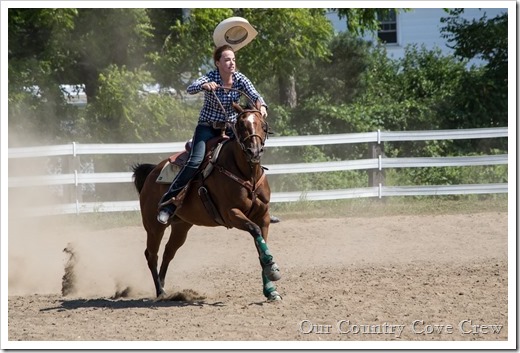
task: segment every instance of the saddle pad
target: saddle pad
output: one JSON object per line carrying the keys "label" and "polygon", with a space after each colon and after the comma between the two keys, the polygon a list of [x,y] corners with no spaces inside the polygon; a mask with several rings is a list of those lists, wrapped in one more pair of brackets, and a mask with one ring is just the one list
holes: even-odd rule
{"label": "saddle pad", "polygon": [[163,167],[156,181],[158,183],[171,184],[176,176],[180,171],[182,167],[178,165],[171,162],[167,162]]}

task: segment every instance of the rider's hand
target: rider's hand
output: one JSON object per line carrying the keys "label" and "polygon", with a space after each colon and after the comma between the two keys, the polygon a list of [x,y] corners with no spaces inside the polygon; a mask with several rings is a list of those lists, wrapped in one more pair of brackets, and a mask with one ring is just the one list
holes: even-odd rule
{"label": "rider's hand", "polygon": [[265,106],[261,106],[260,110],[263,117],[266,118],[267,116],[267,110]]}
{"label": "rider's hand", "polygon": [[214,82],[207,82],[202,85],[201,88],[207,91],[213,91],[217,89],[218,85]]}

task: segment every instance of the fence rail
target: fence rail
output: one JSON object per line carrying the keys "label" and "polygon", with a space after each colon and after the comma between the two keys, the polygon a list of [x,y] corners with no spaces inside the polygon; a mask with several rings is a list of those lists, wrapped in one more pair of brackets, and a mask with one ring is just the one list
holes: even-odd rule
{"label": "fence rail", "polygon": [[[380,131],[365,133],[340,134],[273,137],[268,140],[268,147],[286,147],[315,145],[366,143],[374,143],[403,141],[473,139],[507,137],[509,132],[507,127],[499,128],[486,128],[451,130],[423,131],[404,131],[400,132]],[[35,147],[9,148],[8,153],[8,158],[25,158],[51,156],[68,156],[106,154],[145,154],[177,152],[184,149],[185,142],[165,143],[111,144],[81,144],[73,142],[69,144],[49,146]]]}
{"label": "fence rail", "polygon": [[[356,170],[363,170],[376,169],[380,170],[392,168],[435,167],[458,166],[503,165],[508,163],[508,155],[504,154],[500,155],[461,157],[382,158],[364,159],[349,161],[318,162],[316,163],[297,163],[270,165],[264,166],[268,169],[266,175],[324,172]],[[9,187],[15,187],[53,185],[72,185],[98,183],[121,183],[132,182],[132,172],[114,172],[112,173],[75,173],[39,176],[13,177],[9,177]]]}
{"label": "fence rail", "polygon": [[[380,154],[373,158],[356,160],[312,163],[296,163],[267,165],[267,175],[283,174],[325,172],[354,170],[381,171],[391,168],[440,167],[492,165],[508,165],[508,154],[481,156],[387,158]],[[311,145],[345,144],[364,143],[381,145],[385,142],[398,141],[473,139],[508,137],[508,128],[499,128],[423,131],[404,131],[400,132],[380,131],[365,133],[275,137],[269,139],[266,147],[287,147]],[[463,194],[508,193],[507,183],[491,184],[419,186],[386,186],[380,183],[373,187],[336,190],[284,192],[273,193],[271,202],[291,202],[305,200],[311,201],[371,197]],[[112,154],[138,154],[171,153],[184,150],[185,142],[166,143],[116,144],[80,144],[74,142],[70,144],[36,147],[12,148],[8,151],[8,159],[61,156],[77,158],[81,155]],[[9,188],[17,188],[25,186],[60,185],[73,185],[105,183],[132,183],[132,172],[96,173],[80,173],[75,169],[73,173],[37,176],[9,177]],[[81,202],[77,199],[75,203],[55,205],[50,208],[41,209],[35,213],[46,214],[125,211],[139,210],[138,201],[96,202]]]}

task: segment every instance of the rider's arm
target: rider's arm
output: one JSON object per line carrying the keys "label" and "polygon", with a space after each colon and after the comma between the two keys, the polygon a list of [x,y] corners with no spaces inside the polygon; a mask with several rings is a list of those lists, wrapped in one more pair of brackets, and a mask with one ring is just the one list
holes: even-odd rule
{"label": "rider's arm", "polygon": [[251,81],[244,75],[240,75],[240,81],[242,88],[244,91],[252,100],[255,104],[258,100],[261,104],[262,108],[262,113],[263,115],[267,115],[266,111],[267,107],[267,105],[264,100],[257,91]]}
{"label": "rider's arm", "polygon": [[207,74],[202,76],[189,85],[187,89],[187,93],[191,94],[195,94],[200,92],[203,90],[202,85],[206,84],[204,83],[212,82],[216,81],[215,72],[216,71],[212,71]]}
{"label": "rider's arm", "polygon": [[202,85],[210,81],[208,77],[207,76],[203,76],[201,77],[188,86],[187,91],[188,94],[194,94],[198,93],[202,91]]}

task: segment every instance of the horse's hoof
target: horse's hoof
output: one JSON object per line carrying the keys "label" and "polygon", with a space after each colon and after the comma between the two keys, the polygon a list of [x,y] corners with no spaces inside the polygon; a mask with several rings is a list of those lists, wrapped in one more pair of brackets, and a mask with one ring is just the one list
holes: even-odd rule
{"label": "horse's hoof", "polygon": [[274,292],[269,293],[269,297],[267,299],[268,302],[279,301],[283,300],[282,299],[282,298],[278,292],[276,291],[272,291]]}
{"label": "horse's hoof", "polygon": [[271,215],[270,218],[270,223],[279,223],[281,221],[278,217],[274,216]]}
{"label": "horse's hoof", "polygon": [[272,262],[273,263],[268,264],[263,267],[263,272],[266,277],[271,281],[277,281],[281,279],[281,273],[276,263]]}
{"label": "horse's hoof", "polygon": [[166,291],[165,293],[164,291],[157,295],[157,296],[154,300],[154,302],[157,302],[165,300],[167,298]]}

